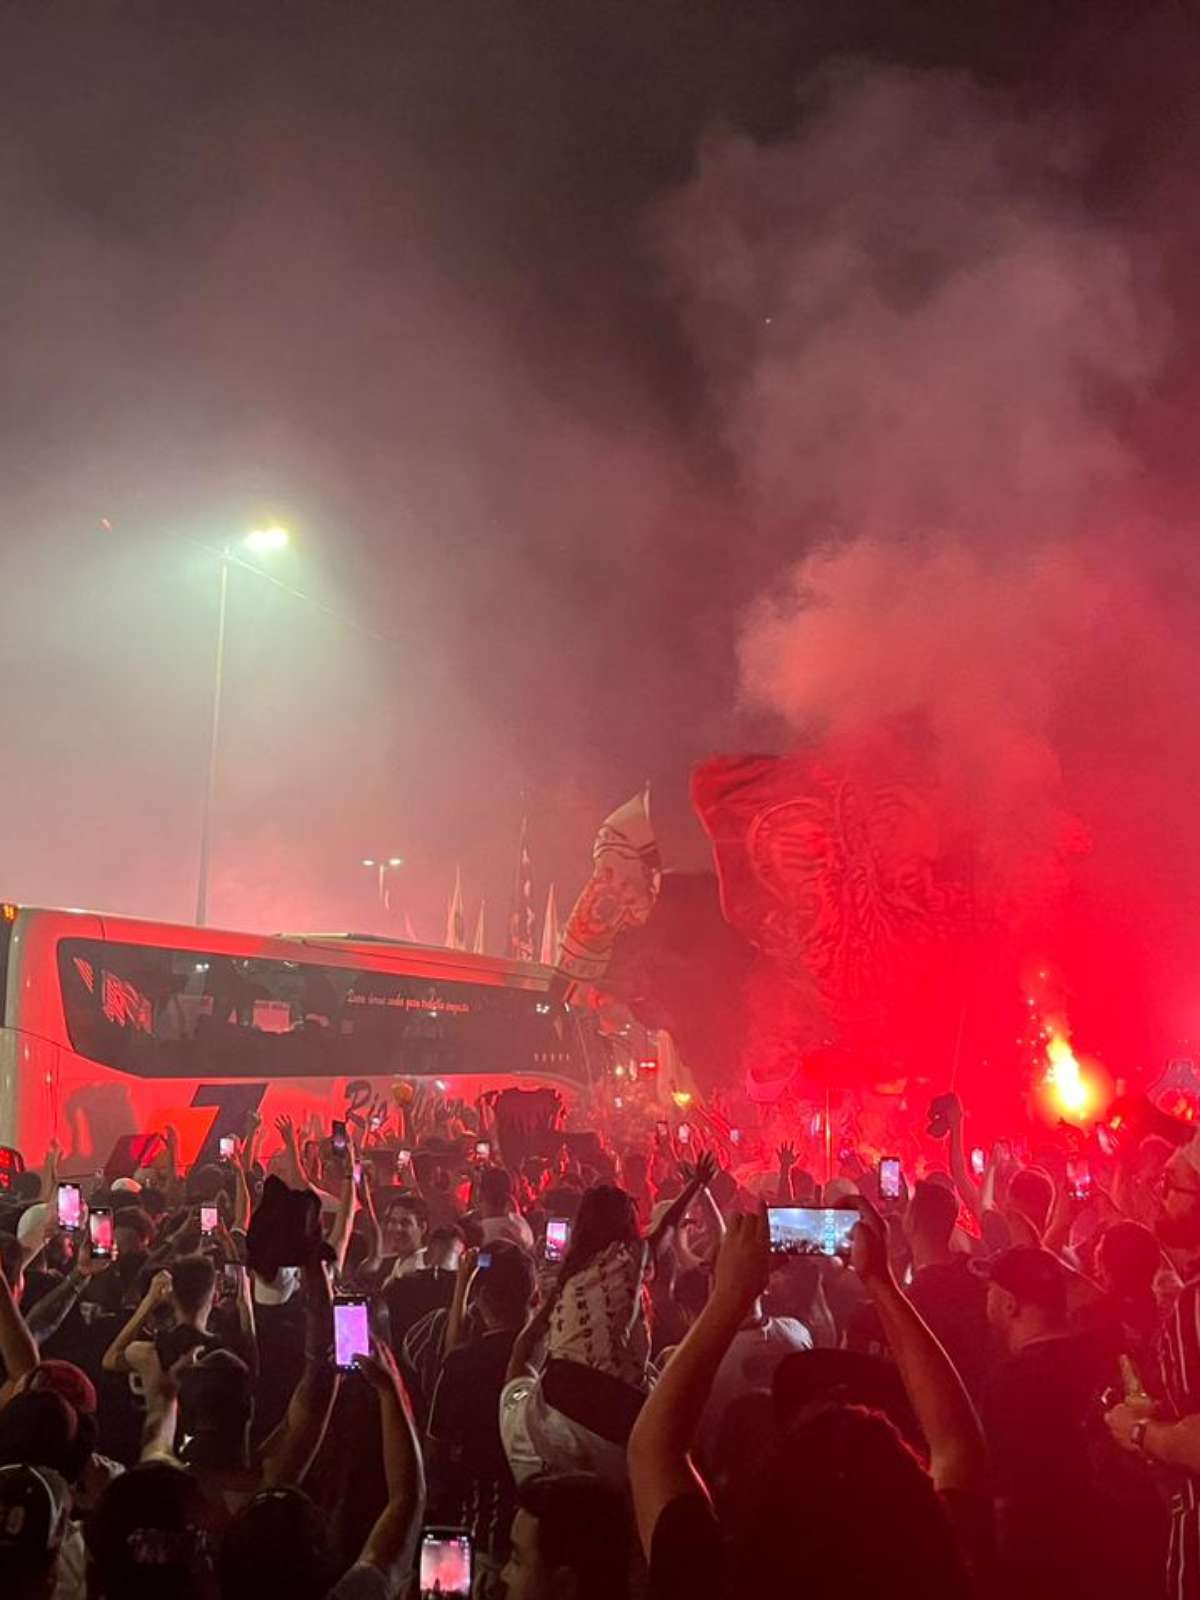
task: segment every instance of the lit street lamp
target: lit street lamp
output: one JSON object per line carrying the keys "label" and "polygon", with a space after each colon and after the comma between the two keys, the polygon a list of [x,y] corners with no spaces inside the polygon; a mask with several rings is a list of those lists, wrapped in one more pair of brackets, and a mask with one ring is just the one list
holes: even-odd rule
{"label": "lit street lamp", "polygon": [[[222,706],[229,570],[232,563],[253,570],[230,542],[219,551],[220,565],[219,601],[210,738],[201,833],[196,910],[196,924],[202,927],[206,922],[212,819]],[[260,556],[280,551],[289,544],[287,529],[273,525],[249,531],[240,542],[241,549],[253,555]]]}
{"label": "lit street lamp", "polygon": [[404,865],[404,859],[396,856],[385,858],[363,858],[361,864],[365,868],[376,870],[378,875],[378,892],[380,904],[385,911],[390,910],[387,896],[386,883],[386,878],[389,871],[400,868]]}

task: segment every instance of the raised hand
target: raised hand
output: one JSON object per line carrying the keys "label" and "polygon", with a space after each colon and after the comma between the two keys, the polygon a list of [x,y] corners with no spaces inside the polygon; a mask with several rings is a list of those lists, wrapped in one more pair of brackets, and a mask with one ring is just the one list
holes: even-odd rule
{"label": "raised hand", "polygon": [[767,1289],[771,1266],[769,1232],[765,1207],[755,1212],[732,1215],[717,1255],[714,1279],[714,1297],[735,1303],[745,1312]]}
{"label": "raised hand", "polygon": [[790,1171],[796,1166],[797,1158],[795,1147],[789,1142],[785,1142],[778,1147],[777,1158],[781,1170]]}
{"label": "raised hand", "polygon": [[715,1155],[712,1151],[704,1151],[699,1154],[693,1173],[694,1177],[701,1187],[706,1188],[710,1187],[719,1170],[719,1164]]}
{"label": "raised hand", "polygon": [[286,1147],[294,1153],[297,1149],[297,1138],[295,1126],[293,1120],[290,1116],[283,1114],[276,1118],[275,1127]]}
{"label": "raised hand", "polygon": [[862,1194],[854,1197],[860,1220],[852,1233],[850,1265],[865,1284],[886,1282],[890,1276],[887,1225],[879,1212]]}

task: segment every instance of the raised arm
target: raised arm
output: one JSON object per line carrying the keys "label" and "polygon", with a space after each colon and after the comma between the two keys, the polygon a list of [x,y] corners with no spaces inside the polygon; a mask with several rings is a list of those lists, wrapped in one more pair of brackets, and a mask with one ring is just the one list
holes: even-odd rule
{"label": "raised arm", "polygon": [[462,1251],[459,1259],[454,1291],[443,1338],[442,1353],[443,1358],[463,1342],[467,1296],[472,1277],[477,1267],[480,1252],[474,1248]]}
{"label": "raised arm", "polygon": [[[18,1307],[7,1279],[0,1271],[0,1358],[3,1362],[6,1378],[4,1390],[35,1367],[39,1359],[37,1344]],[[0,1390],[0,1399],[5,1398],[3,1390]]]}
{"label": "raised arm", "polygon": [[335,1254],[334,1270],[337,1275],[343,1270],[357,1209],[357,1201],[353,1174],[354,1170],[355,1154],[352,1144],[347,1153],[347,1171],[338,1205],[330,1231],[328,1241]]}
{"label": "raised arm", "polygon": [[264,1447],[262,1470],[264,1488],[299,1486],[319,1448],[332,1411],[337,1385],[337,1374],[333,1364],[333,1309],[329,1279],[323,1265],[316,1261],[304,1268],[306,1370],[289,1404],[285,1422]]}
{"label": "raised arm", "polygon": [[755,1301],[767,1288],[770,1262],[768,1227],[765,1212],[732,1217],[717,1260],[713,1294],[646,1399],[630,1437],[628,1457],[636,1520],[643,1549],[649,1559],[654,1529],[663,1509],[682,1494],[704,1492],[687,1456],[718,1366]]}
{"label": "raised arm", "polygon": [[357,1357],[359,1368],[379,1397],[383,1455],[388,1502],[367,1539],[359,1560],[381,1569],[393,1584],[398,1584],[401,1573],[411,1566],[416,1537],[424,1518],[425,1484],[423,1461],[409,1399],[391,1352],[385,1344],[378,1343],[375,1358]]}
{"label": "raised arm", "polygon": [[716,1161],[707,1151],[699,1156],[691,1179],[658,1224],[646,1238],[646,1245],[652,1253],[656,1253],[669,1233],[677,1227],[698,1193],[711,1182],[716,1172]]}
{"label": "raised arm", "polygon": [[126,1353],[131,1345],[140,1340],[146,1324],[154,1311],[170,1297],[172,1292],[172,1281],[169,1271],[161,1270],[155,1274],[145,1295],[126,1323],[106,1351],[102,1359],[102,1367],[104,1371],[115,1373],[127,1373],[133,1370]]}
{"label": "raised arm", "polygon": [[971,1173],[965,1150],[963,1126],[963,1107],[956,1094],[947,1097],[948,1153],[950,1169],[960,1200],[978,1221],[982,1216],[982,1204],[980,1191]]}
{"label": "raised arm", "polygon": [[930,1470],[937,1490],[964,1490],[981,1497],[987,1494],[987,1454],[979,1421],[958,1373],[941,1345],[897,1285],[888,1258],[886,1227],[882,1218],[866,1199],[858,1198],[860,1220],[853,1237],[852,1263],[877,1310],[885,1336],[930,1451]]}
{"label": "raised arm", "polygon": [[778,1185],[778,1203],[785,1205],[792,1204],[795,1198],[793,1174],[796,1164],[796,1152],[794,1146],[790,1142],[779,1145],[777,1153],[779,1180]]}
{"label": "raised arm", "polygon": [[58,1331],[90,1280],[107,1270],[112,1263],[109,1259],[94,1261],[89,1238],[85,1237],[73,1267],[63,1280],[32,1306],[26,1319],[29,1330],[39,1347],[47,1342]]}

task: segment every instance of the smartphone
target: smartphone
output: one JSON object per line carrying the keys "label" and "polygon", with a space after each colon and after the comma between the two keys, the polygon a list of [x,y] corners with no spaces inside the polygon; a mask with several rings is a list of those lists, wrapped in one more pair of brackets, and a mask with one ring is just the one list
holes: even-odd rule
{"label": "smartphone", "polygon": [[655,1123],[656,1133],[659,1140],[663,1142],[669,1142],[670,1137],[668,1121],[660,1120]]}
{"label": "smartphone", "polygon": [[236,1142],[234,1136],[222,1136],[219,1140],[219,1155],[222,1160],[232,1160],[235,1154]]}
{"label": "smartphone", "polygon": [[971,1152],[970,1159],[972,1172],[977,1177],[982,1177],[986,1170],[986,1153],[982,1147],[974,1147]]}
{"label": "smartphone", "polygon": [[852,1231],[859,1220],[857,1209],[774,1206],[767,1209],[771,1250],[775,1255],[794,1256],[817,1255],[828,1257],[845,1256],[849,1254]]}
{"label": "smartphone", "polygon": [[423,1530],[421,1541],[418,1584],[421,1597],[436,1595],[445,1600],[460,1596],[465,1600],[470,1595],[472,1586],[472,1544],[470,1536],[464,1529],[434,1527]]}
{"label": "smartphone", "polygon": [[489,1160],[491,1156],[491,1142],[487,1140],[478,1140],[475,1144],[475,1152],[476,1156],[484,1160]]}
{"label": "smartphone", "polygon": [[242,1264],[238,1262],[226,1262],[222,1269],[222,1278],[224,1286],[229,1292],[236,1292],[240,1287],[243,1270]]}
{"label": "smartphone", "polygon": [[900,1157],[884,1157],[880,1159],[878,1170],[879,1194],[882,1199],[893,1201],[901,1199],[903,1190],[902,1167]]}
{"label": "smartphone", "polygon": [[344,1154],[347,1148],[347,1127],[344,1121],[333,1120],[331,1134],[331,1143],[333,1151],[338,1154]]}
{"label": "smartphone", "polygon": [[117,1254],[115,1242],[113,1211],[110,1207],[92,1208],[89,1217],[89,1234],[92,1258],[96,1260],[114,1260]]}
{"label": "smartphone", "polygon": [[1089,1198],[1091,1191],[1091,1176],[1087,1161],[1075,1159],[1066,1163],[1066,1171],[1068,1191],[1071,1200],[1083,1201]]}
{"label": "smartphone", "polygon": [[566,1218],[552,1218],[547,1221],[544,1249],[544,1258],[547,1263],[561,1263],[565,1257],[569,1244],[571,1232],[571,1221]]}
{"label": "smartphone", "polygon": [[365,1296],[340,1296],[335,1297],[333,1306],[334,1316],[335,1366],[340,1371],[355,1371],[354,1357],[359,1354],[370,1354],[369,1301]]}
{"label": "smartphone", "polygon": [[200,1209],[200,1229],[202,1236],[208,1237],[217,1231],[219,1217],[218,1207],[214,1204],[201,1204]]}
{"label": "smartphone", "polygon": [[397,1172],[405,1172],[411,1166],[412,1160],[412,1151],[406,1148],[401,1148],[396,1151],[395,1161]]}
{"label": "smartphone", "polygon": [[740,1144],[742,1137],[742,1130],[739,1128],[731,1128],[729,1132],[730,1143],[736,1146]]}
{"label": "smartphone", "polygon": [[361,1162],[357,1161],[353,1163],[352,1170],[353,1183],[357,1187],[361,1185],[363,1172],[363,1167]]}
{"label": "smartphone", "polygon": [[691,1132],[690,1126],[686,1123],[680,1123],[676,1131],[676,1136],[679,1143],[687,1145],[690,1142]]}
{"label": "smartphone", "polygon": [[486,1270],[490,1268],[492,1264],[492,1255],[490,1250],[481,1250],[478,1256],[476,1263],[477,1270]]}
{"label": "smartphone", "polygon": [[1110,1158],[1116,1155],[1118,1147],[1116,1139],[1110,1128],[1100,1124],[1096,1129],[1097,1142],[1102,1154]]}
{"label": "smartphone", "polygon": [[369,1119],[369,1126],[373,1131],[377,1131],[382,1125],[385,1118],[385,1113],[381,1111],[377,1111],[372,1113]]}
{"label": "smartphone", "polygon": [[76,1230],[82,1227],[83,1208],[82,1189],[78,1183],[68,1182],[60,1182],[57,1187],[56,1202],[56,1213],[58,1225],[63,1229]]}

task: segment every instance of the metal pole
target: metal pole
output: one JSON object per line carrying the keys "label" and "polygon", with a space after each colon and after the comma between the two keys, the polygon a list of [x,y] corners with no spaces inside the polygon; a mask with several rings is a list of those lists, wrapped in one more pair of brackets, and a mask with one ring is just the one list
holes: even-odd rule
{"label": "metal pole", "polygon": [[221,560],[218,620],[212,707],[211,730],[202,821],[196,907],[196,924],[203,927],[206,923],[212,819],[219,745],[223,684],[229,564],[228,553],[222,551]]}

